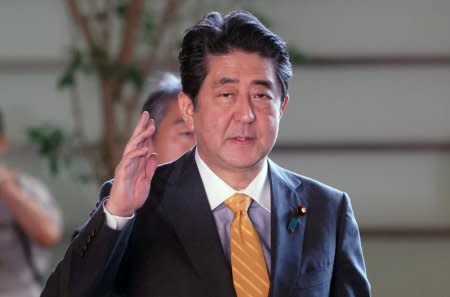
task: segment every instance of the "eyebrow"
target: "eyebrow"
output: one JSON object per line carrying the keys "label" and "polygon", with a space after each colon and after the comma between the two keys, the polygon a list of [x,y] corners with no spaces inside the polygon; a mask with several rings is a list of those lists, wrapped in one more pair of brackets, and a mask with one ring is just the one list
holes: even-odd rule
{"label": "eyebrow", "polygon": [[252,81],[252,84],[259,85],[263,86],[271,90],[274,90],[274,85],[271,81],[267,80],[256,80]]}
{"label": "eyebrow", "polygon": [[[253,85],[260,85],[267,88],[271,90],[274,90],[274,85],[271,81],[267,80],[254,80],[250,83]],[[216,87],[231,83],[239,83],[239,79],[232,78],[226,77],[224,77],[220,79],[214,84],[215,86]]]}
{"label": "eyebrow", "polygon": [[237,79],[227,77],[223,77],[221,78],[214,84],[216,87],[231,83],[237,83],[240,81]]}

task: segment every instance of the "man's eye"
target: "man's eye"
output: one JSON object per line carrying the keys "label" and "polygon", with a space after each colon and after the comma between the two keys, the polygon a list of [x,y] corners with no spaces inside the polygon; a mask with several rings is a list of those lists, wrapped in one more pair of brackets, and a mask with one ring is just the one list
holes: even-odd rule
{"label": "man's eye", "polygon": [[254,98],[259,99],[267,100],[271,100],[272,98],[271,96],[265,93],[258,93],[254,95]]}

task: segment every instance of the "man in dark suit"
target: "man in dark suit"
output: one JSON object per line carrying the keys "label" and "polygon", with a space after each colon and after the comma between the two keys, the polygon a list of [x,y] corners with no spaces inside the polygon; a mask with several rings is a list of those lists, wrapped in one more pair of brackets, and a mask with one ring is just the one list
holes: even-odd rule
{"label": "man in dark suit", "polygon": [[157,167],[157,155],[153,154],[152,139],[155,127],[147,112],[143,113],[115,171],[114,182],[106,182],[101,191],[101,203],[75,237],[66,254],[48,280],[42,296],[145,296],[172,297],[185,296],[238,297],[261,296],[286,297],[291,296],[312,297],[316,296],[355,297],[370,296],[370,287],[366,276],[358,229],[348,197],[345,193],[279,167],[267,157],[277,138],[280,119],[288,104],[288,82],[292,73],[285,43],[249,13],[235,12],[223,17],[218,13],[211,13],[198,23],[187,30],[182,42],[179,60],[183,91],[179,97],[180,112],[189,127],[194,130],[197,146],[174,162]]}

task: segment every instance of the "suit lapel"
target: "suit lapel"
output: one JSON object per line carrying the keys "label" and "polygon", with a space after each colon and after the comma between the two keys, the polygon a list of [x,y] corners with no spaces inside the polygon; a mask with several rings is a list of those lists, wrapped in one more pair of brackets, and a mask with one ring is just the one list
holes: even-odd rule
{"label": "suit lapel", "polygon": [[209,205],[203,185],[194,158],[194,149],[188,155],[184,157],[184,162],[177,161],[176,168],[170,178],[167,187],[167,191],[164,195],[162,202],[163,207],[181,243],[184,247],[195,269],[203,283],[208,295],[216,297],[226,297],[235,296],[232,280],[230,266],[224,255],[214,218]]}
{"label": "suit lapel", "polygon": [[[301,198],[301,191],[297,190],[301,185],[299,178],[286,172],[269,160],[269,174],[271,185],[271,200],[271,256],[271,288],[268,296],[289,296],[291,288],[295,287],[299,274],[306,221],[306,215],[297,217],[295,215],[297,209],[300,204],[307,206],[305,201]],[[296,218],[298,225],[294,231],[289,231],[287,227],[291,218]]]}

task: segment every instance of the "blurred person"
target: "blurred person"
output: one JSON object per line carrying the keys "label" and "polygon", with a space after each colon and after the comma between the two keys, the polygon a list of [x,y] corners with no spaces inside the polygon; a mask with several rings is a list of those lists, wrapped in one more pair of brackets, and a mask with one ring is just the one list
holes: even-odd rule
{"label": "blurred person", "polygon": [[348,195],[341,191],[285,169],[267,158],[276,140],[280,121],[289,101],[288,84],[292,71],[285,42],[248,12],[233,12],[225,16],[213,11],[185,32],[178,57],[183,90],[179,97],[180,114],[196,137],[196,146],[174,162],[158,166],[153,139],[155,124],[147,112],[143,112],[116,168],[114,180],[106,182],[101,192],[102,203],[96,208],[88,222],[81,228],[61,261],[48,280],[42,296],[85,296],[234,297],[295,297],[370,297],[370,286],[367,278],[358,228]]}
{"label": "blurred person", "polygon": [[10,168],[2,161],[9,148],[9,141],[6,135],[5,127],[1,110],[0,113],[0,297],[37,297],[41,293],[43,280],[47,267],[51,248],[60,240],[62,233],[61,217],[59,209],[45,186],[35,178]]}
{"label": "blurred person", "polygon": [[181,91],[181,85],[180,78],[170,73],[165,73],[163,77],[155,88],[150,93],[143,106],[142,111],[147,111],[155,123],[156,130],[152,138],[154,150],[158,155],[158,163],[166,163],[176,159],[195,145],[194,135],[192,130],[188,128],[180,113],[178,103],[178,96]]}

